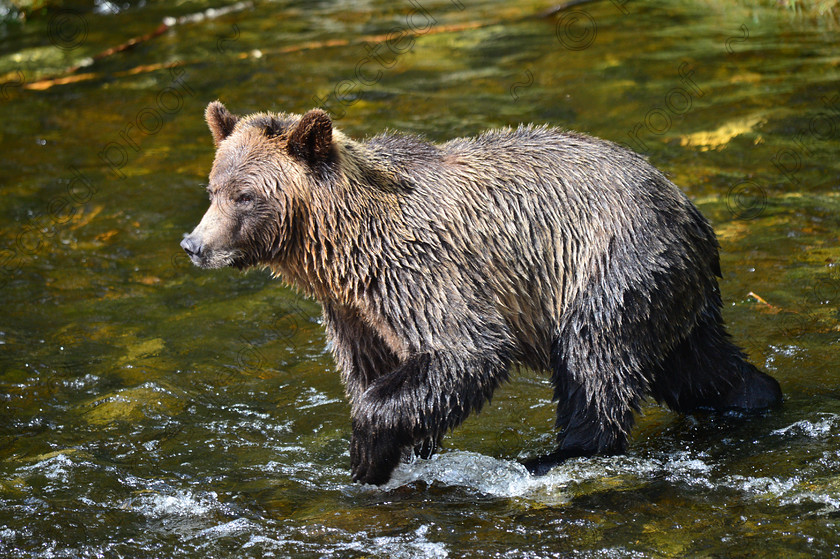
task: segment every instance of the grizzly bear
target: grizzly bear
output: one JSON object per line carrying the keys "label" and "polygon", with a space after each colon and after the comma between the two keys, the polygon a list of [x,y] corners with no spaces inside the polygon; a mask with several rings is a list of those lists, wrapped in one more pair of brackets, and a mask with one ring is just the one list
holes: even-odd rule
{"label": "grizzly bear", "polygon": [[264,266],[322,303],[326,330],[352,408],[351,477],[361,483],[385,484],[404,455],[431,456],[445,434],[481,408],[516,364],[549,372],[554,388],[559,443],[555,452],[525,463],[537,475],[570,457],[624,453],[640,401],[648,395],[682,413],[701,409],[754,411],[778,405],[783,396],[776,380],[752,366],[726,333],[721,314],[719,247],[711,225],[679,189],[641,156],[608,141],[545,126],[522,126],[434,144],[414,136],[390,133],[357,142],[335,129],[325,111],[234,116],[218,101],[205,110],[217,151],[209,179],[210,209],[180,245],[200,268]]}

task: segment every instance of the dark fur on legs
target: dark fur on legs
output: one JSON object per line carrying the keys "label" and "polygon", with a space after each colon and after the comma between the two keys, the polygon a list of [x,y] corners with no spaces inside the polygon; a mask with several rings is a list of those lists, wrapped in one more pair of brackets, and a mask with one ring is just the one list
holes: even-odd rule
{"label": "dark fur on legs", "polygon": [[380,484],[386,482],[400,460],[403,448],[427,445],[429,441],[439,441],[444,432],[457,426],[473,411],[479,411],[498,385],[507,378],[510,359],[501,351],[471,358],[443,353],[417,355],[408,359],[394,371],[377,379],[364,393],[352,411],[351,468],[353,480],[365,483]]}
{"label": "dark fur on legs", "polygon": [[[643,381],[636,387],[640,391],[647,385],[646,392],[679,413],[690,413],[699,410],[757,412],[778,406],[782,400],[782,393],[777,381],[746,361],[746,356],[732,342],[724,327],[719,308],[720,300],[713,290],[709,304],[692,330],[667,356],[661,365],[650,367],[650,385]],[[533,474],[542,475],[569,458],[597,455],[606,456],[625,453],[627,445],[627,436],[633,424],[632,410],[638,409],[638,400],[634,398],[625,401],[610,391],[613,386],[607,385],[599,391],[588,390],[569,373],[561,359],[563,343],[558,343],[558,361],[555,365],[555,398],[559,400],[557,423],[559,445],[554,452],[526,461],[524,465]],[[601,393],[600,400],[587,395]],[[614,386],[627,386],[625,381]]]}

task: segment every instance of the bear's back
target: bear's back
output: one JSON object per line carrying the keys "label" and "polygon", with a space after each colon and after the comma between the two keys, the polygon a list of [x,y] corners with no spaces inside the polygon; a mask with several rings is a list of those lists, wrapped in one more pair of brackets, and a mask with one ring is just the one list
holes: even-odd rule
{"label": "bear's back", "polygon": [[[482,299],[493,300],[538,362],[545,361],[546,339],[563,315],[565,306],[605,273],[606,267],[619,268],[620,283],[613,286],[617,297],[636,284],[654,290],[661,280],[652,280],[651,275],[680,273],[685,277],[668,283],[690,283],[719,271],[717,261],[717,243],[710,225],[679,188],[639,155],[611,142],[549,127],[522,126],[516,129],[493,130],[472,138],[459,138],[436,146],[411,136],[385,135],[368,144],[405,177],[406,190],[400,194],[400,218],[426,253],[434,255],[438,270],[429,270],[431,276],[456,274],[460,288],[483,292]],[[674,264],[690,262],[695,269],[674,268]],[[447,285],[446,276],[434,283]]]}

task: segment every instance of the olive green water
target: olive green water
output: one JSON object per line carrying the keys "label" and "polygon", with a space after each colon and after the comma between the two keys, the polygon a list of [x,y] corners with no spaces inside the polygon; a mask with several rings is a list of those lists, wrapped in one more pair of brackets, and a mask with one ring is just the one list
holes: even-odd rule
{"label": "olive green water", "polygon": [[[84,3],[0,27],[0,224],[0,557],[647,557],[840,556],[840,161],[840,55],[836,23],[741,1],[587,3],[547,19],[524,17],[551,8],[551,2],[383,1],[360,2],[252,2],[220,15],[203,10],[227,6],[217,2]],[[530,478],[516,461],[552,448],[551,387],[541,375],[525,371],[498,392],[491,405],[446,439],[446,449],[432,460],[401,466],[391,483],[380,490],[349,483],[349,417],[321,326],[318,306],[262,273],[192,269],[177,243],[198,222],[208,202],[202,188],[214,153],[201,112],[216,97],[237,112],[307,109],[322,103],[346,132],[364,137],[390,126],[439,140],[521,122],[548,122],[629,144],[669,174],[712,220],[721,240],[725,312],[731,330],[756,363],[778,378],[786,394],[784,408],[759,417],[679,416],[650,403],[642,410],[628,456],[570,461],[542,478]],[[171,21],[168,30],[129,49],[89,61],[92,56],[155,30],[166,17],[212,16]],[[70,76],[67,84],[43,81]]]}

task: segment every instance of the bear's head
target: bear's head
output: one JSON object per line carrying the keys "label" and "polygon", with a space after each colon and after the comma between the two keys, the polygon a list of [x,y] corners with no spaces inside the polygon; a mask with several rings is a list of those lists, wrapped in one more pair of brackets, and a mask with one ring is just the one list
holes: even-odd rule
{"label": "bear's head", "polygon": [[303,115],[260,113],[242,118],[230,113],[219,101],[208,104],[205,115],[217,150],[207,189],[210,200],[210,207],[194,230],[183,238],[181,245],[195,265],[204,268],[267,266],[276,261],[291,240],[293,221],[314,181],[324,181],[334,157],[332,122],[323,110],[315,109]]}

